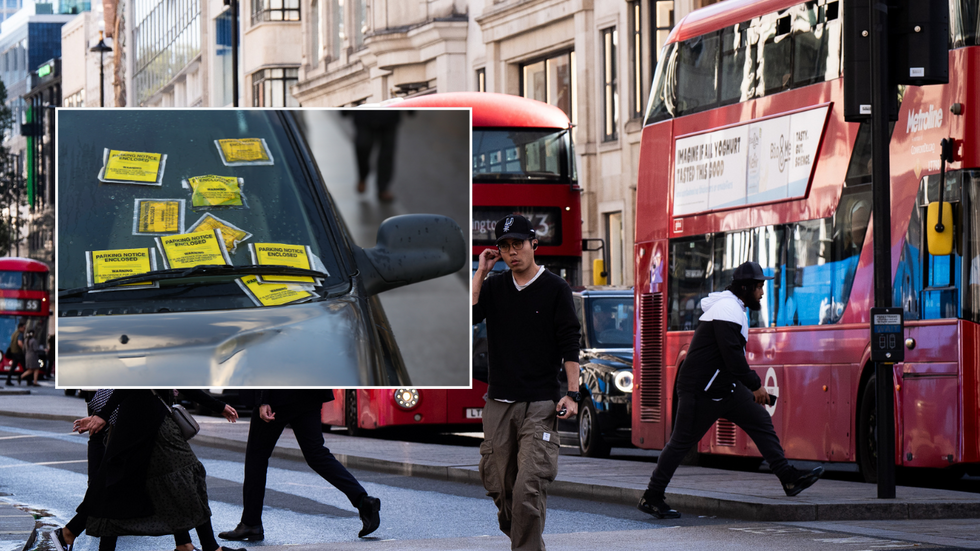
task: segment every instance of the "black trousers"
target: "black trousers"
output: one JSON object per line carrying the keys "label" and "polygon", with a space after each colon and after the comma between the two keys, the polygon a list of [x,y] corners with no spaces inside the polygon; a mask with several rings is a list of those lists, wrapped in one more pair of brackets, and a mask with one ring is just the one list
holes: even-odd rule
{"label": "black trousers", "polygon": [[763,406],[755,403],[752,392],[739,383],[732,395],[721,401],[714,401],[701,393],[678,393],[678,404],[674,427],[670,440],[661,453],[648,485],[648,491],[657,495],[663,494],[674,473],[688,451],[698,443],[718,419],[725,418],[744,430],[752,439],[775,474],[782,480],[792,472],[792,468],[786,460],[770,416]]}
{"label": "black trousers", "polygon": [[360,123],[355,120],[356,128],[355,147],[360,180],[366,180],[370,170],[369,161],[374,145],[378,144],[379,150],[377,160],[377,189],[378,193],[388,190],[393,173],[395,153],[395,145],[397,126],[388,126],[378,127]]}
{"label": "black trousers", "polygon": [[244,508],[241,522],[248,526],[260,525],[266,484],[269,459],[282,432],[287,425],[292,428],[307,464],[319,475],[346,495],[355,508],[366,491],[355,478],[333,455],[325,446],[321,427],[319,410],[291,411],[287,409],[274,411],[276,419],[270,422],[263,421],[259,416],[259,410],[257,406],[252,413],[246,449],[243,495]]}

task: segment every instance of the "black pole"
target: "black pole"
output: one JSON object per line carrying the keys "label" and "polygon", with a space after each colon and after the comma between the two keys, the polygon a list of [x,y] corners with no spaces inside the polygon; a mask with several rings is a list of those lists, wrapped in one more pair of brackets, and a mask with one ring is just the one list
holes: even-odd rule
{"label": "black pole", "polygon": [[[888,6],[885,0],[872,0],[870,4],[872,63],[872,171],[874,266],[874,287],[875,307],[891,307],[891,224],[890,220],[889,119],[890,94],[894,89],[889,83],[887,51],[888,45]],[[875,366],[876,380],[877,478],[877,498],[895,498],[895,439],[893,363],[877,362]]]}
{"label": "black pole", "polygon": [[100,51],[100,107],[104,107],[104,53]]}
{"label": "black pole", "polygon": [[230,0],[232,21],[231,28],[232,75],[233,107],[239,107],[238,63],[238,49],[239,15],[239,0]]}

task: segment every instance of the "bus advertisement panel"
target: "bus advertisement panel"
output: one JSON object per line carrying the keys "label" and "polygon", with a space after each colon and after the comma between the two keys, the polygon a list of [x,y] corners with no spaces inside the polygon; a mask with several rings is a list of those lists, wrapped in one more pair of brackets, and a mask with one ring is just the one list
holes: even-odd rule
{"label": "bus advertisement panel", "polygon": [[[734,268],[747,260],[757,261],[770,277],[760,311],[751,311],[746,358],[778,403],[768,408],[789,459],[857,463],[867,480],[876,480],[874,369],[870,361],[869,310],[874,307],[870,127],[844,121],[842,68],[842,0],[729,0],[689,14],[670,34],[657,66],[643,129],[637,190],[635,382],[632,439],[638,447],[659,449],[669,440],[674,404],[674,384],[701,314],[700,299],[729,285]],[[894,364],[896,465],[961,470],[980,464],[980,152],[980,113],[962,108],[980,102],[980,42],[977,0],[950,2],[949,84],[899,87],[900,112],[890,140],[891,206],[890,243],[892,253],[893,305],[904,308],[905,363]],[[954,246],[950,254],[930,254],[926,210],[940,198],[940,140],[954,139],[955,160],[947,165],[943,198],[954,212]],[[747,434],[721,419],[698,445],[700,453],[760,457]]]}

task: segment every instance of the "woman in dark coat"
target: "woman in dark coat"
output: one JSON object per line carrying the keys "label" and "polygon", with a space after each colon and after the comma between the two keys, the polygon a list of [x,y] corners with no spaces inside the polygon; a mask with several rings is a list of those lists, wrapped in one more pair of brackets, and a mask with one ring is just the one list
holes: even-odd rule
{"label": "woman in dark coat", "polygon": [[[204,468],[180,433],[167,408],[173,401],[173,391],[129,390],[115,390],[106,405],[97,415],[104,421],[118,407],[117,419],[109,434],[102,463],[91,482],[79,512],[88,516],[85,532],[100,538],[100,551],[114,549],[115,537],[129,535],[160,536],[173,534],[179,549],[193,549],[188,530],[196,529],[204,551],[220,550],[212,532]],[[213,410],[226,412],[231,408],[200,391],[200,395],[192,398]]]}

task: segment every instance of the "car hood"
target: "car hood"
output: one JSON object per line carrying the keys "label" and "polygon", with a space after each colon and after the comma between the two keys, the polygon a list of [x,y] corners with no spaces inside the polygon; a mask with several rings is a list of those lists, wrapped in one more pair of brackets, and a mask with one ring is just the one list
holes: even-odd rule
{"label": "car hood", "polygon": [[627,369],[632,368],[633,362],[633,349],[583,349],[580,353],[580,362],[606,365],[613,369]]}
{"label": "car hood", "polygon": [[135,386],[168,387],[266,386],[360,386],[385,384],[373,378],[373,333],[368,331],[366,305],[354,296],[282,307],[193,312],[78,317],[60,318],[58,328],[57,382],[59,386],[80,387],[118,387]]}

